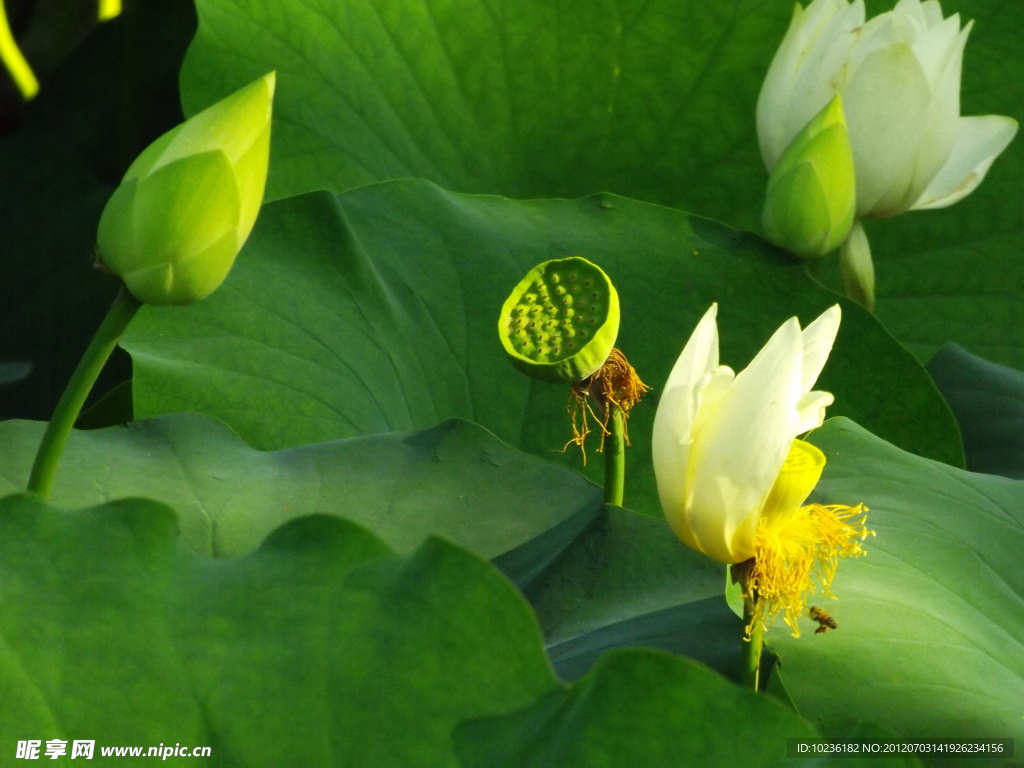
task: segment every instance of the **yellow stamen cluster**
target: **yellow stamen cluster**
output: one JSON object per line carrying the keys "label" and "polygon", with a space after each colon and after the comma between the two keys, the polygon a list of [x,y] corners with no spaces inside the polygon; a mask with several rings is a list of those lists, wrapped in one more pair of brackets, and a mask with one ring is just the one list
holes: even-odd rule
{"label": "yellow stamen cluster", "polygon": [[821,593],[834,598],[830,589],[839,557],[859,556],[865,554],[860,541],[875,533],[865,527],[867,507],[862,504],[854,506],[812,504],[801,508],[790,515],[772,518],[762,517],[755,535],[755,556],[747,587],[748,594],[755,597],[754,613],[746,630],[748,636],[759,621],[766,630],[772,625],[777,614],[782,611],[794,637],[801,635],[796,619],[806,611],[806,596],[818,591],[811,574],[816,576]]}

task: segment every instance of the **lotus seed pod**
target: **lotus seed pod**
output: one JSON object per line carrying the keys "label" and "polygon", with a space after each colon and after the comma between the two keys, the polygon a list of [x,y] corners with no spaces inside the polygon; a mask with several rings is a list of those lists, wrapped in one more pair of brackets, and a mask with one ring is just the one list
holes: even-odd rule
{"label": "lotus seed pod", "polygon": [[502,308],[498,324],[499,337],[514,366],[527,375],[544,381],[569,383],[581,380],[596,372],[606,361],[616,341],[620,316],[618,295],[608,276],[596,265],[579,256],[545,262],[532,269],[514,289]]}
{"label": "lotus seed pod", "polygon": [[185,305],[207,297],[223,282],[254,224],[261,205],[267,173],[275,74],[271,72],[182,123],[156,140],[139,155],[108,202],[101,217],[97,239],[99,258],[111,272],[119,276],[136,299],[152,305]]}

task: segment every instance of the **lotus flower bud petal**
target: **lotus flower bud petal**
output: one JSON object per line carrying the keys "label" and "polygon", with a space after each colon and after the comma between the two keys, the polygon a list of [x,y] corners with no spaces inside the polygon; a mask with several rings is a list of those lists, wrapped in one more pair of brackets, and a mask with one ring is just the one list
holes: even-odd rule
{"label": "lotus flower bud petal", "polygon": [[271,72],[179,125],[150,144],[132,164],[104,210],[98,232],[99,257],[109,270],[121,277],[129,291],[141,302],[156,305],[186,305],[206,297],[222,284],[256,220],[263,197],[268,167],[272,101],[276,75]]}
{"label": "lotus flower bud petal", "polygon": [[840,97],[836,95],[829,104],[804,127],[782,154],[770,177],[765,204],[763,222],[767,238],[777,245],[805,258],[817,258],[839,246],[846,237],[852,224],[856,198],[853,157],[844,119]]}

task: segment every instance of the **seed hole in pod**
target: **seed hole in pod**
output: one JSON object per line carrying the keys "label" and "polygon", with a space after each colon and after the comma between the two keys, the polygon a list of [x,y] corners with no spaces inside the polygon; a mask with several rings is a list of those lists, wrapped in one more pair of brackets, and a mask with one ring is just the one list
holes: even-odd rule
{"label": "seed hole in pod", "polygon": [[589,280],[584,281],[584,287],[589,287],[591,283],[591,281]]}
{"label": "seed hole in pod", "polygon": [[530,322],[529,327],[533,328],[534,327],[536,326],[536,322]]}
{"label": "seed hole in pod", "polygon": [[552,311],[554,310],[554,306],[552,305],[548,305],[547,309],[549,310],[547,311]]}
{"label": "seed hole in pod", "polygon": [[556,294],[561,295],[565,293],[565,288],[560,286],[556,289]]}
{"label": "seed hole in pod", "polygon": [[566,345],[570,348],[574,348],[574,342],[572,341],[568,341]]}
{"label": "seed hole in pod", "polygon": [[593,324],[595,323],[595,318],[593,317],[592,316],[589,320],[590,323]]}
{"label": "seed hole in pod", "polygon": [[595,299],[598,297],[598,293],[596,292],[592,292],[591,295],[591,297]]}
{"label": "seed hole in pod", "polygon": [[563,305],[569,305],[569,299],[568,297],[564,299],[563,300]]}
{"label": "seed hole in pod", "polygon": [[553,348],[552,352],[555,356],[556,355],[560,354],[560,349],[556,349],[558,348],[554,349]]}
{"label": "seed hole in pod", "polygon": [[576,275],[575,273],[571,273],[569,276],[569,280],[571,281],[575,281],[576,279]]}
{"label": "seed hole in pod", "polygon": [[554,274],[553,274],[551,278],[553,282],[558,283],[560,279],[560,276],[556,273]]}
{"label": "seed hole in pod", "polygon": [[581,336],[586,336],[586,332],[585,330],[581,330],[580,333]]}

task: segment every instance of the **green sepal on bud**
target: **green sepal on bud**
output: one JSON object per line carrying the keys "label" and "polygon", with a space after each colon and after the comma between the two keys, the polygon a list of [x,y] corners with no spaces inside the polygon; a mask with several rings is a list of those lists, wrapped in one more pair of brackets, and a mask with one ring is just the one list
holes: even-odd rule
{"label": "green sepal on bud", "polygon": [[570,383],[582,380],[600,369],[613,349],[619,326],[620,315],[618,294],[607,275],[599,267],[579,256],[545,262],[532,269],[515,288],[503,305],[498,323],[499,338],[514,367],[533,378],[556,383]]}
{"label": "green sepal on bud", "polygon": [[272,106],[276,77],[272,71],[167,132],[146,148],[135,160],[104,209],[98,231],[98,255],[104,266],[122,279],[132,295],[142,303],[157,305],[186,305],[207,297],[223,282],[255,222],[263,197],[268,167]]}
{"label": "green sepal on bud", "polygon": [[768,185],[763,216],[763,224],[767,240],[803,258],[817,258],[837,248],[846,238],[852,225],[856,206],[856,194],[853,155],[840,96],[836,95],[826,107],[807,123],[787,147],[772,170]]}

